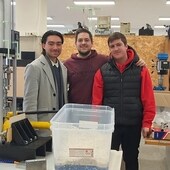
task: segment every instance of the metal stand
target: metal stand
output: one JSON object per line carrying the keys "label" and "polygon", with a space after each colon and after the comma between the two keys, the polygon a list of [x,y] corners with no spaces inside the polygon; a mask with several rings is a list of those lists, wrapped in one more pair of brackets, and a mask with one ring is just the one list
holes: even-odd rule
{"label": "metal stand", "polygon": [[[16,113],[16,59],[15,50],[10,50],[6,48],[0,48],[0,77],[1,81],[0,82],[0,98],[3,100],[0,100],[0,132],[1,132],[3,124],[3,117],[6,116],[7,112],[13,110],[14,112],[14,116]],[[13,72],[13,100],[12,98],[13,105],[13,109],[12,109],[10,104],[8,101],[8,99],[7,94],[10,87],[11,75]],[[11,70],[10,66],[10,58],[7,57],[7,56],[9,53],[13,60],[13,66]]]}

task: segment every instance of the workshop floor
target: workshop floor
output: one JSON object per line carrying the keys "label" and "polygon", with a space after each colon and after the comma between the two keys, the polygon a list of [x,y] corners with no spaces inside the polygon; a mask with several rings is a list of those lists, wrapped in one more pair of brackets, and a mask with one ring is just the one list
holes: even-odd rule
{"label": "workshop floor", "polygon": [[[145,141],[141,140],[140,148],[139,163],[139,170],[168,170],[168,168],[166,166],[166,147],[163,146],[149,145],[144,144],[144,142]],[[121,170],[124,170],[124,166],[122,162],[122,166]],[[169,163],[170,165],[170,162]]]}
{"label": "workshop floor", "polygon": [[152,145],[148,145],[144,144],[144,141],[142,140],[141,139],[140,152],[139,160],[140,164],[140,170],[166,170],[166,163],[165,159],[166,155],[166,148],[163,146]]}

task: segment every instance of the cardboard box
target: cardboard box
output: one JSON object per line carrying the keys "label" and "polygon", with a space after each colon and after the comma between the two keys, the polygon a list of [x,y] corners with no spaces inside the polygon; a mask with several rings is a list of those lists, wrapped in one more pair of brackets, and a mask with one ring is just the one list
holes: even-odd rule
{"label": "cardboard box", "polygon": [[156,106],[166,107],[170,107],[170,91],[154,91],[155,100],[156,104]]}
{"label": "cardboard box", "polygon": [[130,33],[130,23],[129,22],[127,23],[122,23],[121,21],[120,27],[120,31],[122,34],[129,35]]}

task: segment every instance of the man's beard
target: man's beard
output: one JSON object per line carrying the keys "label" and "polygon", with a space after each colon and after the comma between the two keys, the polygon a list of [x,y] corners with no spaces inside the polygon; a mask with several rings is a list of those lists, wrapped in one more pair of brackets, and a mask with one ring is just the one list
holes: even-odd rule
{"label": "man's beard", "polygon": [[91,50],[84,52],[79,51],[79,55],[83,57],[85,57],[89,56],[89,55],[91,52]]}

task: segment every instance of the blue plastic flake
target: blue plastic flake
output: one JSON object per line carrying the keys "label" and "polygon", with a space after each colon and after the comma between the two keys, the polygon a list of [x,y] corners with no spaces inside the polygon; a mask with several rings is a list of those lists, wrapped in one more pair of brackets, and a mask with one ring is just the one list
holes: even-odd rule
{"label": "blue plastic flake", "polygon": [[108,168],[103,168],[95,166],[90,166],[76,165],[65,165],[63,166],[55,166],[55,170],[108,170]]}

